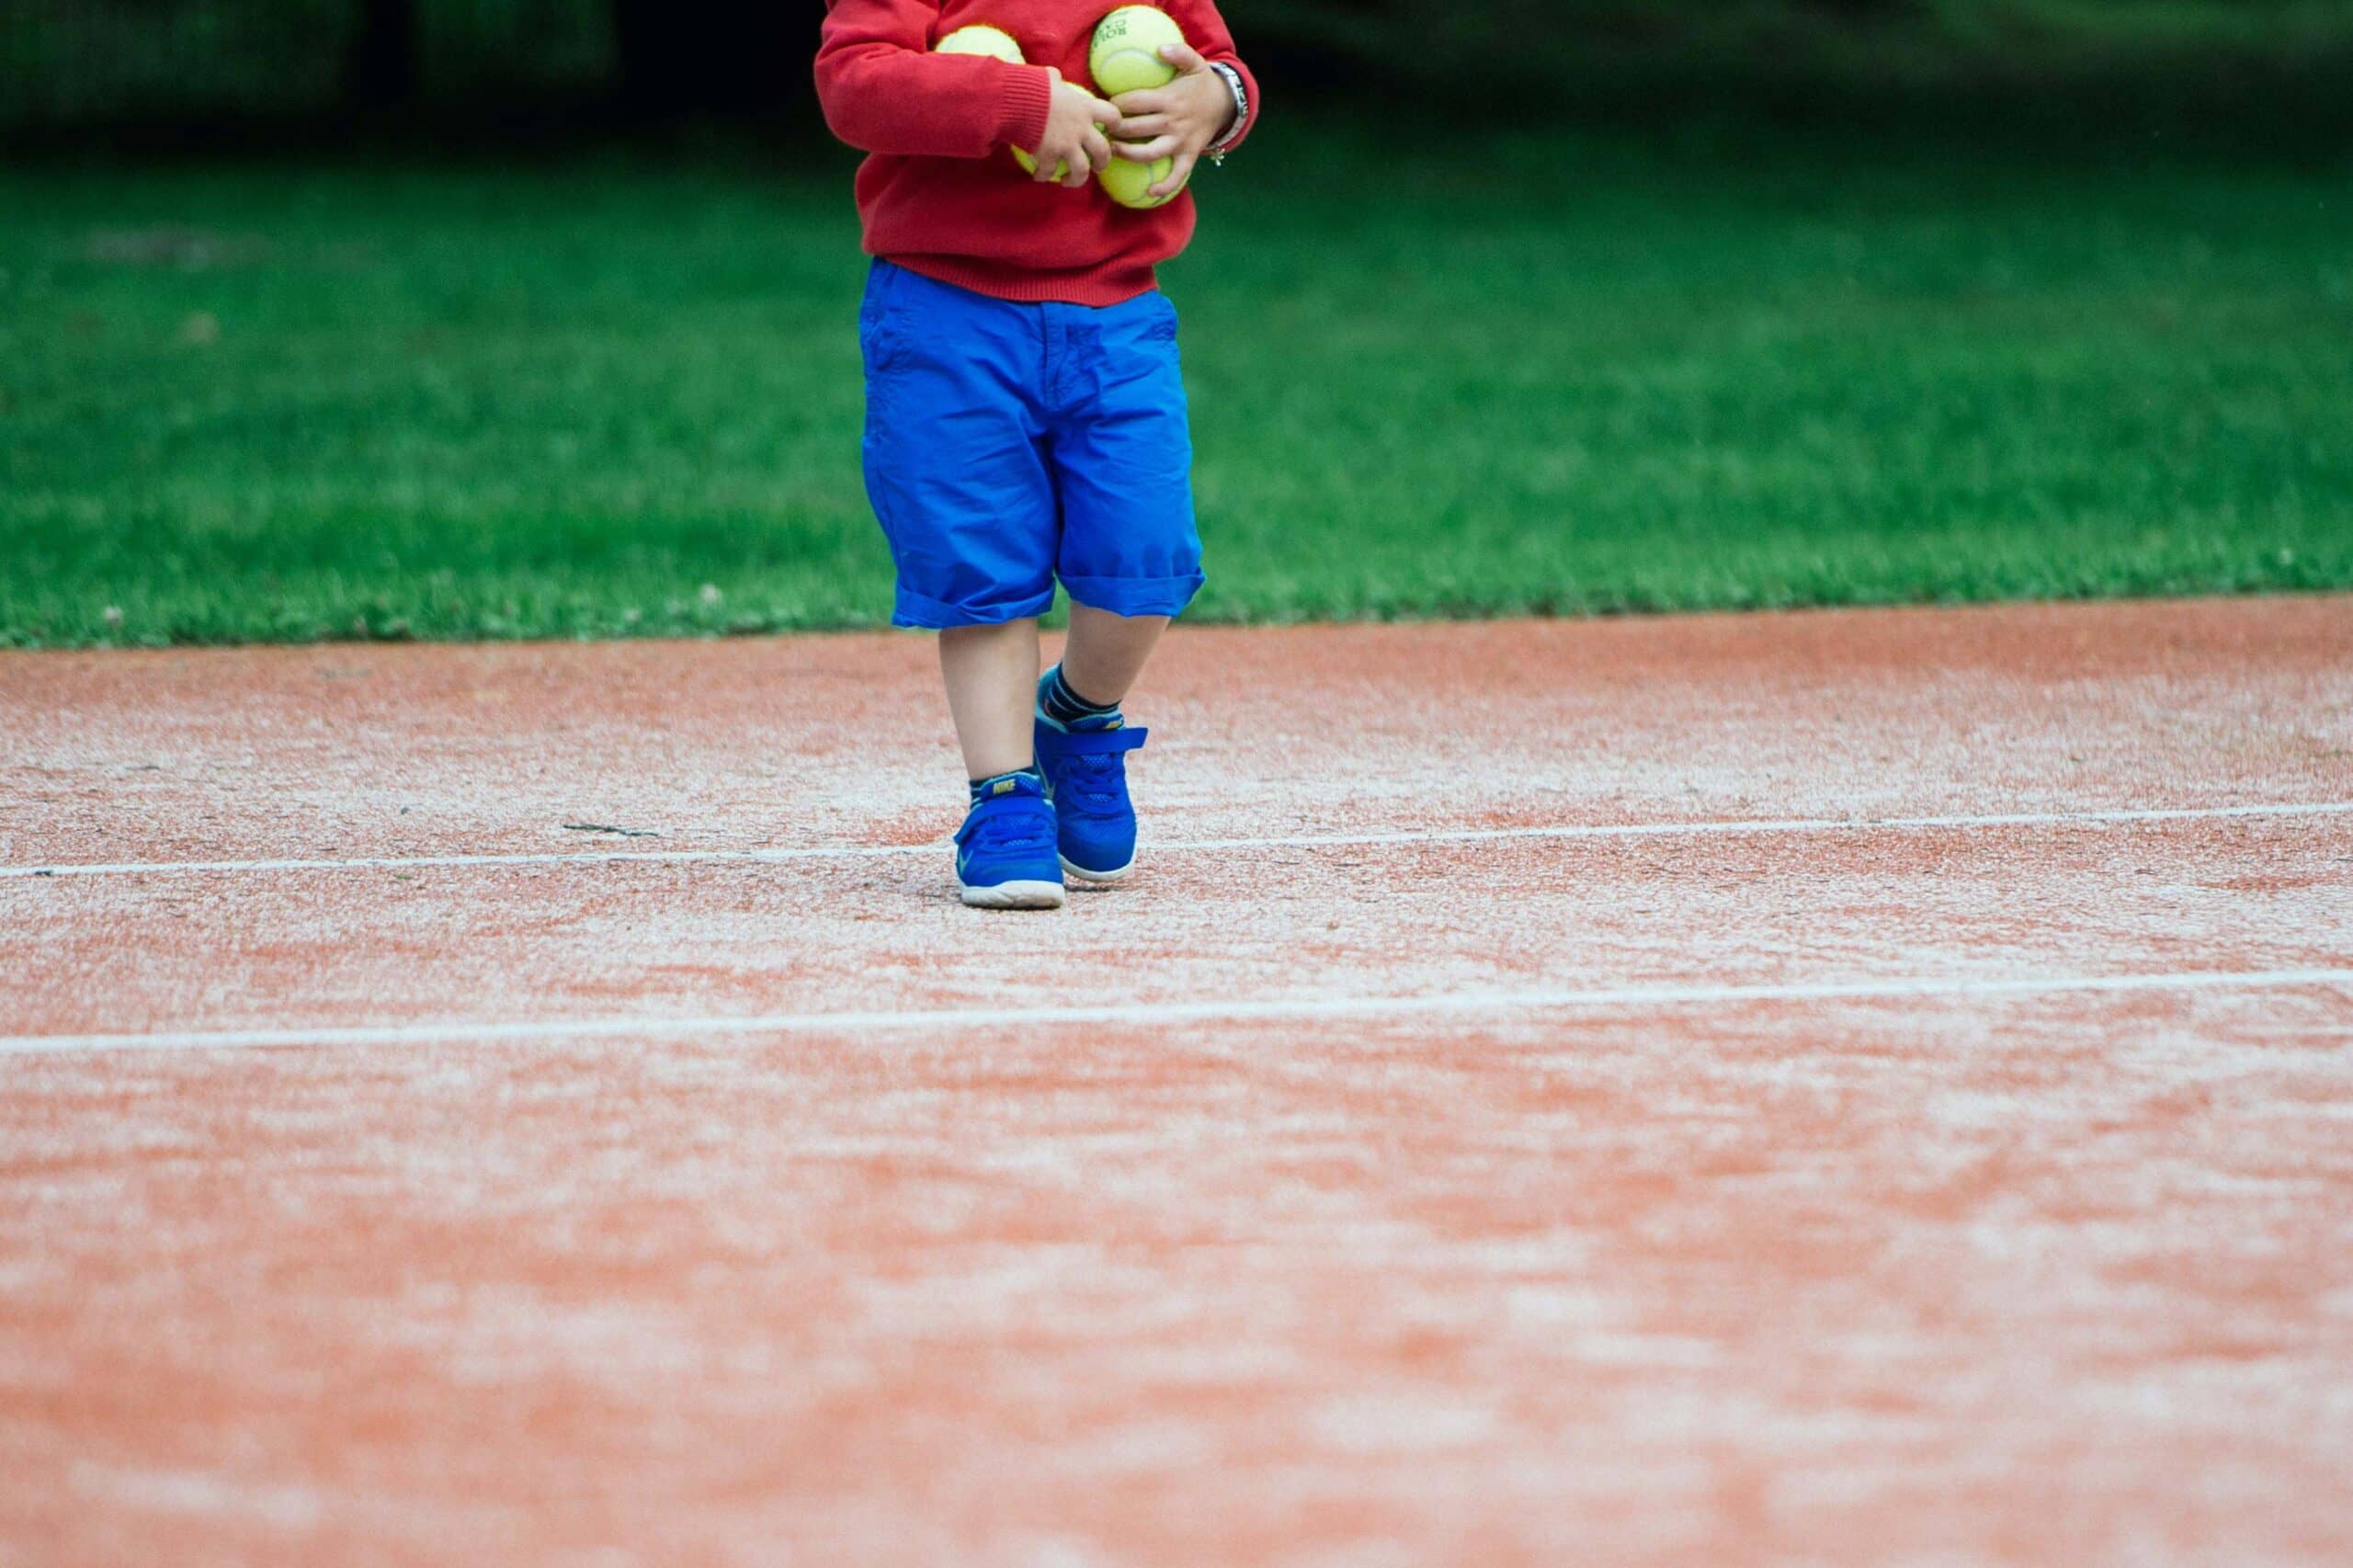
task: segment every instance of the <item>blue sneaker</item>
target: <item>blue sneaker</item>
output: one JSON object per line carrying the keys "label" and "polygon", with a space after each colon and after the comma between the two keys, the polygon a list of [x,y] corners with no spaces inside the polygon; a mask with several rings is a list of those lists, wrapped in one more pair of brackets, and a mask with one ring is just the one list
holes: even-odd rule
{"label": "blue sneaker", "polygon": [[1074,877],[1098,883],[1117,882],[1132,870],[1138,824],[1124,773],[1125,755],[1144,745],[1148,732],[1126,727],[1117,715],[1066,729],[1040,713],[1035,723],[1035,751],[1055,813],[1061,868]]}
{"label": "blue sneaker", "polygon": [[963,904],[979,909],[1054,909],[1064,903],[1064,886],[1057,859],[1055,812],[1038,781],[1023,775],[998,779],[991,793],[973,805],[956,835],[958,881]]}

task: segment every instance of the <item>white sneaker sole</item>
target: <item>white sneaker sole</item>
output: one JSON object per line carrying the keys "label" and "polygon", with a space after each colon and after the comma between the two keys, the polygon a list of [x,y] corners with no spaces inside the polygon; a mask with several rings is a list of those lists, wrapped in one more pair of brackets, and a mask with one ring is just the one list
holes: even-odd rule
{"label": "white sneaker sole", "polygon": [[959,882],[962,903],[970,907],[993,910],[1045,910],[1063,908],[1066,892],[1061,883],[1035,881],[1021,881],[978,888]]}
{"label": "white sneaker sole", "polygon": [[1081,867],[1062,857],[1058,858],[1066,875],[1093,883],[1110,884],[1122,881],[1133,870],[1134,859],[1119,868],[1106,871],[1098,871]]}

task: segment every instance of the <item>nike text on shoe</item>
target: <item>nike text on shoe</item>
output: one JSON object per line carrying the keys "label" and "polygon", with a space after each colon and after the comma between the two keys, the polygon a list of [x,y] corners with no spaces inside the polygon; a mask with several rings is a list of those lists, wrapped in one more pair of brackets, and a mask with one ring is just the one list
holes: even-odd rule
{"label": "nike text on shoe", "polygon": [[962,901],[968,906],[990,909],[1054,909],[1064,904],[1064,888],[1056,848],[1055,812],[1036,778],[1014,775],[997,781],[989,793],[974,804],[955,836],[958,882]]}

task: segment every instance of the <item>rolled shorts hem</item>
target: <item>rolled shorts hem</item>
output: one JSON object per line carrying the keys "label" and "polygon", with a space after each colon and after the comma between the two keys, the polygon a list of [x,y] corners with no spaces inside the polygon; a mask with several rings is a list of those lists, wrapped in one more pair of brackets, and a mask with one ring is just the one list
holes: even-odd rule
{"label": "rolled shorts hem", "polygon": [[892,623],[896,627],[924,630],[941,630],[970,626],[998,625],[1042,615],[1052,607],[1054,594],[1051,586],[1041,595],[994,604],[952,604],[927,597],[903,585],[896,588]]}
{"label": "rolled shorts hem", "polygon": [[1124,616],[1178,616],[1186,609],[1206,582],[1205,574],[1197,571],[1185,575],[1161,578],[1093,577],[1063,577],[1063,585],[1075,603],[1104,612]]}

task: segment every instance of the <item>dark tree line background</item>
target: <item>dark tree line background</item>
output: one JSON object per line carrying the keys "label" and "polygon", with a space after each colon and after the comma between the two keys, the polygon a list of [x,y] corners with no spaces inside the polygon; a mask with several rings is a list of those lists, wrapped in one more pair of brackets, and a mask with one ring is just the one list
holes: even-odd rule
{"label": "dark tree line background", "polygon": [[[1235,0],[1228,15],[1268,78],[1297,96],[1491,106],[1500,96],[1539,94],[1546,113],[1581,119],[1725,105],[1794,115],[1942,105],[1995,119],[2095,123],[2120,114],[2302,127],[2353,121],[2353,0]],[[227,126],[430,131],[553,117],[627,126],[729,119],[797,134],[815,125],[806,65],[824,7],[817,0],[0,0],[0,134],[56,136]]]}

